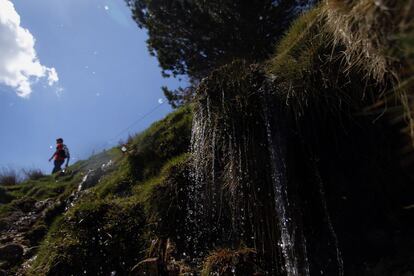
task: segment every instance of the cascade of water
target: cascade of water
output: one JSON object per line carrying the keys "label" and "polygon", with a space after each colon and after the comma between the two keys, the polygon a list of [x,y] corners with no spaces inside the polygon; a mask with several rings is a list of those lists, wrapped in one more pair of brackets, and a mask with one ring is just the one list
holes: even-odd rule
{"label": "cascade of water", "polygon": [[[273,114],[278,110],[266,102],[271,96],[254,86],[256,93],[243,94],[239,97],[233,98],[240,92],[235,89],[221,90],[219,94],[207,90],[199,97],[194,110],[191,143],[191,162],[190,175],[192,183],[188,188],[187,221],[188,233],[192,233],[187,242],[204,246],[207,250],[217,242],[242,242],[249,246],[256,248],[270,273],[284,274],[288,276],[309,275],[309,265],[307,257],[306,240],[303,233],[291,216],[296,215],[289,204],[287,189],[286,147],[285,134],[280,118],[275,118]],[[257,109],[262,110],[261,115],[256,113]],[[269,161],[270,167],[265,166]],[[188,252],[195,256],[194,252]]]}
{"label": "cascade of water", "polygon": [[206,233],[213,237],[218,230],[216,226],[208,223],[206,220],[207,216],[214,219],[215,215],[205,203],[213,204],[214,207],[217,203],[216,194],[214,183],[215,179],[215,173],[214,169],[215,165],[215,142],[216,138],[215,130],[212,126],[212,117],[210,107],[210,100],[207,96],[203,104],[198,105],[193,115],[193,120],[191,142],[191,157],[190,178],[192,185],[189,185],[188,190],[187,213],[186,223],[187,231],[187,244],[189,244],[190,255],[195,256],[201,256],[202,247],[206,244]]}
{"label": "cascade of water", "polygon": [[280,236],[279,247],[280,245],[284,260],[284,267],[288,276],[295,276],[299,275],[298,261],[295,255],[294,240],[290,232],[290,219],[287,212],[288,204],[286,186],[286,166],[283,149],[284,145],[281,135],[272,131],[271,122],[267,105],[266,98],[263,98],[263,113],[266,130],[271,170],[271,175],[275,199],[275,210],[278,217]]}
{"label": "cascade of water", "polygon": [[343,276],[344,274],[344,266],[341,251],[340,251],[338,239],[331,220],[328,210],[327,203],[325,197],[325,191],[323,186],[323,182],[316,165],[315,165],[314,172],[315,172],[316,180],[318,185],[320,197],[322,204],[323,211],[324,213],[328,228],[334,243],[338,270],[338,276]]}
{"label": "cascade of water", "polygon": [[190,169],[190,175],[193,185],[189,185],[188,190],[187,213],[188,211],[186,227],[188,227],[187,232],[188,236],[186,238],[188,243],[194,245],[199,244],[199,229],[197,229],[199,216],[203,206],[201,199],[202,200],[200,193],[202,189],[202,184],[204,180],[203,170],[204,164],[204,160],[202,156],[204,147],[205,135],[206,135],[204,110],[200,107],[194,114],[192,129],[191,145],[192,161],[192,166]]}

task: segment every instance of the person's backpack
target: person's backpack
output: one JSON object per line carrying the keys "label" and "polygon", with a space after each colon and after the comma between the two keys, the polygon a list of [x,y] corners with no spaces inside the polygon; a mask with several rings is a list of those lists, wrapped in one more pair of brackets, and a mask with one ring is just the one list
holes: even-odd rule
{"label": "person's backpack", "polygon": [[66,145],[64,145],[63,144],[62,149],[59,150],[58,154],[60,158],[64,159],[69,157],[70,155],[69,156],[69,151]]}

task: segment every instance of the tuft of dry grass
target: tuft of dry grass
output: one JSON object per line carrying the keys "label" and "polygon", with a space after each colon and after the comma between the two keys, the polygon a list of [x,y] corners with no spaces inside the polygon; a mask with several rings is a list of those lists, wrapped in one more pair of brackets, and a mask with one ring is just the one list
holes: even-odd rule
{"label": "tuft of dry grass", "polygon": [[332,35],[334,45],[344,45],[343,58],[348,71],[355,70],[360,71],[368,77],[372,77],[380,83],[392,83],[393,88],[383,93],[383,99],[377,99],[384,104],[378,106],[384,109],[391,106],[400,110],[398,117],[405,121],[408,127],[403,129],[406,134],[410,135],[414,144],[414,69],[413,65],[414,37],[414,0],[399,1],[395,0],[350,0],[346,1],[338,0],[326,0],[322,10],[322,14],[326,21],[325,27]]}
{"label": "tuft of dry grass", "polygon": [[222,248],[210,253],[210,254],[205,260],[201,274],[202,276],[217,275],[256,275],[253,273],[260,275],[260,269],[256,262],[256,250],[249,248],[243,248],[236,250],[226,248]]}
{"label": "tuft of dry grass", "polygon": [[8,168],[3,168],[1,169],[0,170],[0,185],[4,186],[8,186],[15,185],[21,183],[21,177],[18,171],[14,169]]}
{"label": "tuft of dry grass", "polygon": [[24,178],[30,180],[38,180],[46,176],[45,175],[40,169],[23,169],[22,171],[24,175]]}
{"label": "tuft of dry grass", "polygon": [[[401,1],[391,0],[325,0],[312,10],[297,19],[277,46],[275,55],[267,64],[267,72],[277,85],[282,97],[295,115],[300,117],[309,105],[315,101],[334,111],[343,104],[336,105],[328,99],[338,98],[341,102],[345,101],[369,114],[385,115],[394,124],[398,124],[403,134],[410,138],[414,146],[414,0]],[[320,88],[333,88],[338,94],[334,98],[332,94],[323,95],[320,89],[316,89],[311,84],[316,78],[320,79],[316,86]]]}

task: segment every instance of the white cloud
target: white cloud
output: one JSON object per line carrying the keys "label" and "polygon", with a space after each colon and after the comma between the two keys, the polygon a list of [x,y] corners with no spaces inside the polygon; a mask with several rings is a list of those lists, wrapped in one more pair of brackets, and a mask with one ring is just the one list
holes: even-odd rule
{"label": "white cloud", "polygon": [[63,94],[64,92],[64,88],[60,86],[58,86],[55,90],[56,95],[60,98]]}
{"label": "white cloud", "polygon": [[20,26],[20,16],[16,11],[12,2],[8,0],[0,0],[0,83],[14,88],[17,94],[22,97],[28,97],[32,92],[31,85],[41,78],[46,78],[49,86],[51,86],[58,82],[59,78],[56,69],[47,67],[41,64],[34,49],[35,39],[29,30]]}
{"label": "white cloud", "polygon": [[54,69],[56,68],[48,68],[46,69],[48,81],[48,85],[51,86],[58,82],[59,80],[59,78],[56,70]]}

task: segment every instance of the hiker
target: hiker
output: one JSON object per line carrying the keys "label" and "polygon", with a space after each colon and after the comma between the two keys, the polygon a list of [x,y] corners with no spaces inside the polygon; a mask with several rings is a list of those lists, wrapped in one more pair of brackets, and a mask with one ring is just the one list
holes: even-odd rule
{"label": "hiker", "polygon": [[49,160],[49,163],[53,158],[54,160],[54,167],[52,173],[53,174],[59,171],[61,171],[61,167],[66,159],[67,159],[66,165],[65,167],[67,168],[69,163],[70,157],[69,151],[66,145],[64,143],[63,145],[63,140],[62,138],[58,138],[57,140],[56,138],[56,144],[57,144],[55,153],[52,156]]}

